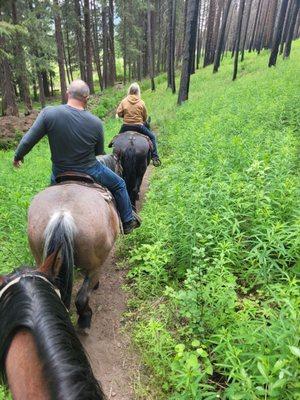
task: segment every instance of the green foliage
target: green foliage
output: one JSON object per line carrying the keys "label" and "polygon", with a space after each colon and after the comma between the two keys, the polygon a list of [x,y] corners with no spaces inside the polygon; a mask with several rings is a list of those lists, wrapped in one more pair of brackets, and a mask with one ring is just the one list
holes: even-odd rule
{"label": "green foliage", "polygon": [[[267,398],[296,400],[300,397],[299,374],[300,311],[299,282],[300,229],[299,210],[299,135],[300,117],[299,106],[300,80],[299,71],[300,47],[297,41],[294,45],[294,60],[280,61],[275,69],[264,69],[268,54],[263,52],[258,59],[250,56],[244,64],[242,74],[236,82],[230,82],[230,62],[226,60],[219,74],[212,75],[209,69],[202,70],[192,77],[189,101],[179,108],[175,106],[176,100],[163,86],[158,86],[156,93],[147,93],[145,100],[155,122],[159,127],[159,145],[164,166],[154,171],[150,184],[151,189],[142,213],[143,226],[125,242],[132,248],[129,258],[131,267],[129,274],[132,291],[138,298],[138,306],[133,312],[141,321],[134,329],[142,354],[151,346],[151,353],[144,361],[156,376],[164,377],[159,398],[173,399],[202,399],[219,398],[233,400],[241,399],[258,400]],[[164,323],[161,327],[160,336],[171,335],[173,342],[181,345],[158,355],[164,362],[157,371],[158,353],[149,337],[148,321],[157,320],[163,311],[152,307],[156,299],[164,298]],[[195,340],[200,340],[214,375],[204,374],[203,361],[191,344]]]}

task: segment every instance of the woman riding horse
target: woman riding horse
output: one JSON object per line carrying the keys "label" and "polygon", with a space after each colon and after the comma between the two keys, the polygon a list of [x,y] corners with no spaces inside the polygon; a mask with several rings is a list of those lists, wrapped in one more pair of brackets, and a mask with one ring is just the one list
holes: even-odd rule
{"label": "woman riding horse", "polygon": [[[61,271],[63,256],[59,248],[47,258],[37,271],[24,268],[4,277],[0,275],[0,372],[2,379],[7,382],[14,400],[101,400],[105,397],[94,375],[84,350],[77,336],[65,306],[61,299],[61,294],[55,283],[59,275],[68,282],[68,276],[63,277],[68,271]],[[65,291],[70,291],[72,287],[64,287]]]}
{"label": "woman riding horse", "polygon": [[158,166],[162,164],[159,158],[158,153],[157,147],[156,138],[153,132],[146,126],[147,116],[147,112],[146,107],[144,102],[141,98],[141,94],[140,87],[137,83],[133,83],[129,88],[127,97],[124,99],[122,101],[118,107],[116,116],[123,118],[123,124],[121,128],[120,133],[131,131],[137,132],[149,137],[152,143],[152,154],[153,166]]}

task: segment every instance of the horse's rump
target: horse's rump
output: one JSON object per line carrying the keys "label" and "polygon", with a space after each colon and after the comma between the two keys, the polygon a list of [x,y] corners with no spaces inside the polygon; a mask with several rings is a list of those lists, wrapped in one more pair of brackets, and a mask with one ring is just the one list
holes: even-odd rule
{"label": "horse's rump", "polygon": [[[29,242],[36,261],[40,264],[43,252],[46,227],[53,216],[58,213],[67,213],[72,217],[76,230],[74,235],[75,261],[75,265],[83,267],[90,263],[85,262],[90,253],[95,252],[101,259],[112,247],[119,230],[119,217],[113,202],[109,202],[96,190],[84,185],[72,183],[67,184],[53,186],[47,188],[35,196],[31,203],[28,213],[28,230]],[[99,248],[95,248],[95,243],[99,244]]]}

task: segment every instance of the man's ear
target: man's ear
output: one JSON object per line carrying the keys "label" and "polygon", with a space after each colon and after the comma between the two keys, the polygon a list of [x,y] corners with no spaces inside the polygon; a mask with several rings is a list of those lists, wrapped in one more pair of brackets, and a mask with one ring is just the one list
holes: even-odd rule
{"label": "man's ear", "polygon": [[60,271],[62,265],[63,259],[62,253],[61,246],[60,247],[47,257],[43,263],[37,270],[43,273],[47,276],[53,279],[55,279],[58,275]]}

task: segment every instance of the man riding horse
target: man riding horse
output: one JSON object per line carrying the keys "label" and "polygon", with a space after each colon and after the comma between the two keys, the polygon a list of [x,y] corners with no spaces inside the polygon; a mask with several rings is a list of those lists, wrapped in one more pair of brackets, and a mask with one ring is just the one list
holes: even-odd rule
{"label": "man riding horse", "polygon": [[112,193],[116,201],[117,206],[123,225],[123,229],[125,234],[132,232],[136,228],[140,226],[140,219],[133,211],[124,180],[96,159],[95,157],[104,153],[104,141],[103,126],[101,120],[86,110],[86,107],[90,92],[88,85],[81,80],[75,80],[70,85],[67,92],[68,99],[67,104],[54,107],[50,106],[43,109],[31,128],[23,137],[16,150],[13,163],[15,167],[20,167],[25,155],[47,134],[50,146],[52,163],[52,173],[51,182],[54,183],[57,175],[69,171],[73,171],[88,174],[98,183],[109,189]]}

